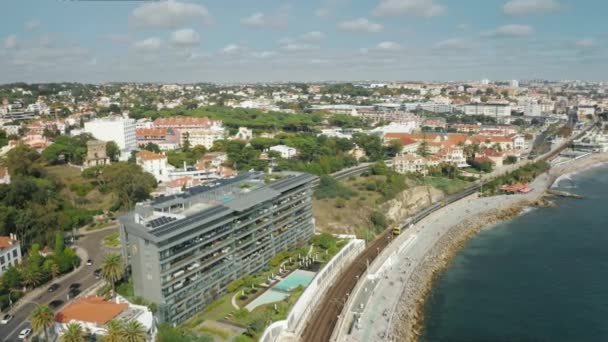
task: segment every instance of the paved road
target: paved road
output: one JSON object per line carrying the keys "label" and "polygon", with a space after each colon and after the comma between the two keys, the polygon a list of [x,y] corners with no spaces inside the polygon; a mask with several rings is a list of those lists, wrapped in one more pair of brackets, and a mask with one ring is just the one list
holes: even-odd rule
{"label": "paved road", "polygon": [[[67,302],[67,296],[70,284],[78,283],[82,292],[91,287],[99,281],[93,275],[94,270],[99,267],[98,265],[107,249],[103,247],[101,242],[105,236],[110,234],[116,230],[104,230],[86,235],[77,240],[76,245],[85,250],[94,263],[93,267],[85,265],[76,271],[68,275],[60,282],[60,288],[50,294],[46,290],[36,297],[24,304],[14,312],[14,318],[6,325],[0,325],[0,338],[4,341],[17,341],[18,334],[22,329],[30,327],[29,316],[35,305],[40,303],[45,304],[53,303],[52,307],[55,311]],[[42,287],[46,289],[51,285],[47,284]]]}

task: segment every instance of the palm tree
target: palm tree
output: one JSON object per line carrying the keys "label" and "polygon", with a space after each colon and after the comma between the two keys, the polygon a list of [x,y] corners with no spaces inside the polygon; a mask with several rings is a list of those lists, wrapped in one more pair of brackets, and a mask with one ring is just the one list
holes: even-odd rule
{"label": "palm tree", "polygon": [[48,341],[48,329],[52,327],[54,322],[54,315],[52,310],[46,305],[39,304],[33,309],[30,319],[32,328],[35,332],[44,331],[45,341]]}
{"label": "palm tree", "polygon": [[50,272],[53,279],[59,276],[61,272],[60,269],[59,265],[55,262],[53,262]]}
{"label": "palm tree", "polygon": [[120,255],[116,254],[107,254],[102,263],[101,272],[102,278],[112,285],[112,295],[115,295],[115,283],[122,277],[124,270],[122,260]]}
{"label": "palm tree", "polygon": [[122,341],[127,342],[145,342],[148,336],[147,332],[144,326],[140,322],[135,320],[131,320],[126,323],[123,328],[123,333],[124,333]]}
{"label": "palm tree", "polygon": [[65,332],[61,337],[60,340],[62,342],[84,342],[85,340],[85,334],[80,324],[76,323],[69,323]]}
{"label": "palm tree", "polygon": [[39,284],[41,280],[41,276],[40,272],[36,269],[31,267],[26,267],[22,272],[22,282],[23,284],[26,288],[31,286],[32,288]]}
{"label": "palm tree", "polygon": [[103,339],[103,342],[119,342],[123,341],[124,335],[125,337],[124,330],[124,326],[121,321],[114,320],[110,320],[106,325],[106,327],[107,333]]}

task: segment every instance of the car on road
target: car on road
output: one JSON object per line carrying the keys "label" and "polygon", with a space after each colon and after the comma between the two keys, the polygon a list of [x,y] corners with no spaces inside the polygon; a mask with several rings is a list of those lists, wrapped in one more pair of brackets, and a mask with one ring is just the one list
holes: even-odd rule
{"label": "car on road", "polygon": [[75,289],[71,289],[68,294],[69,298],[70,299],[71,299],[77,296],[81,293],[80,289],[76,288]]}
{"label": "car on road", "polygon": [[49,303],[49,307],[52,309],[56,309],[65,303],[61,300],[54,300]]}
{"label": "car on road", "polygon": [[96,269],[93,273],[95,278],[98,279],[102,278],[101,277],[101,269]]}
{"label": "car on road", "polygon": [[20,339],[24,339],[28,337],[31,333],[33,331],[29,328],[27,328],[22,330],[21,330],[18,337]]}
{"label": "car on road", "polygon": [[0,321],[0,324],[7,324],[12,320],[13,316],[10,314],[5,314]]}
{"label": "car on road", "polygon": [[55,283],[51,285],[47,290],[50,294],[51,293],[57,290],[60,286],[59,284]]}
{"label": "car on road", "polygon": [[88,266],[94,265],[93,264],[93,260],[92,259],[88,259],[86,263]]}
{"label": "car on road", "polygon": [[70,284],[69,289],[71,290],[78,289],[82,286],[81,285],[80,283],[74,283]]}

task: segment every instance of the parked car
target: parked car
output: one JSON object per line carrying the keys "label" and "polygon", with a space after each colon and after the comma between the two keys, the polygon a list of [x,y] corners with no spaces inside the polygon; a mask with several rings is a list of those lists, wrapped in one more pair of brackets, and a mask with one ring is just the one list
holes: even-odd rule
{"label": "parked car", "polygon": [[82,286],[81,285],[80,283],[74,283],[70,284],[69,289],[71,290],[78,289]]}
{"label": "parked car", "polygon": [[93,274],[95,275],[93,276],[97,279],[100,279],[101,277],[101,269],[96,269]]}
{"label": "parked car", "polygon": [[2,317],[2,320],[0,320],[0,324],[7,324],[12,320],[13,316],[11,314],[7,314]]}
{"label": "parked car", "polygon": [[18,338],[20,339],[24,339],[28,337],[31,333],[33,331],[29,328],[27,328],[20,331]]}
{"label": "parked car", "polygon": [[47,290],[50,294],[51,293],[57,290],[60,286],[59,284],[55,283],[51,285]]}

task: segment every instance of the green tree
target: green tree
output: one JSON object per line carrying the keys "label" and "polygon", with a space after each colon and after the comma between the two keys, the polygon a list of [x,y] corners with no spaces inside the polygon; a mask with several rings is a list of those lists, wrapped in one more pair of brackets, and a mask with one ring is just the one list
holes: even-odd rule
{"label": "green tree", "polygon": [[101,270],[101,274],[104,279],[110,284],[112,288],[112,293],[114,297],[116,294],[115,290],[116,282],[122,277],[124,272],[124,268],[121,256],[118,254],[109,254],[104,257],[102,263]]}
{"label": "green tree", "polygon": [[139,165],[128,163],[120,162],[106,166],[103,170],[101,177],[102,182],[108,185],[111,190],[118,196],[118,207],[128,209],[132,207],[137,202],[143,201],[148,198],[150,193],[157,183],[155,178],[150,174],[143,171]]}
{"label": "green tree", "polygon": [[152,152],[159,153],[161,152],[160,148],[157,144],[153,143],[150,142],[145,145],[144,150],[150,151]]}
{"label": "green tree", "polygon": [[42,280],[42,275],[38,269],[36,268],[31,267],[27,267],[22,270],[21,275],[22,279],[22,283],[26,288],[29,287],[33,288],[38,285],[39,285]]}
{"label": "green tree", "polygon": [[120,342],[124,341],[124,326],[122,322],[117,320],[112,320],[105,324],[107,333],[103,338],[103,342]]}
{"label": "green tree", "polygon": [[65,248],[64,236],[62,232],[56,232],[55,234],[54,253],[55,257],[59,257],[62,255]]}
{"label": "green tree", "polygon": [[44,171],[40,159],[40,154],[28,146],[23,144],[20,144],[9,151],[6,156],[6,163],[9,173],[12,177],[21,176],[25,176],[40,177],[44,175]]}
{"label": "green tree", "polygon": [[417,149],[417,154],[422,157],[426,157],[430,155],[430,153],[427,141],[426,140],[422,140],[419,145]]}
{"label": "green tree", "polygon": [[145,328],[139,321],[135,320],[130,320],[125,323],[123,329],[123,340],[121,341],[128,342],[146,342],[147,338],[147,332]]}
{"label": "green tree", "polygon": [[13,266],[9,266],[9,267],[4,273],[0,279],[1,279],[2,283],[3,286],[10,289],[16,289],[20,287],[21,285],[22,278],[20,273],[17,268]]}
{"label": "green tree", "polygon": [[85,340],[85,333],[83,329],[80,324],[72,322],[73,323],[68,323],[66,327],[66,331],[64,333],[60,338],[60,342],[84,342]]}
{"label": "green tree", "polygon": [[54,325],[54,314],[52,310],[46,305],[38,304],[34,309],[31,314],[30,318],[32,329],[36,332],[42,331],[45,337],[45,341],[49,341],[48,336],[48,329]]}
{"label": "green tree", "polygon": [[106,143],[106,154],[111,161],[113,162],[117,162],[119,158],[120,154],[120,149],[117,144],[113,141],[110,141]]}

